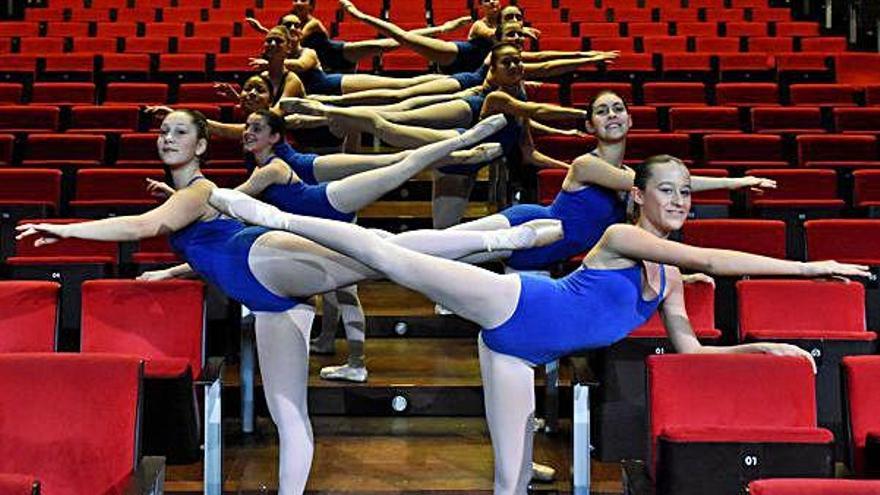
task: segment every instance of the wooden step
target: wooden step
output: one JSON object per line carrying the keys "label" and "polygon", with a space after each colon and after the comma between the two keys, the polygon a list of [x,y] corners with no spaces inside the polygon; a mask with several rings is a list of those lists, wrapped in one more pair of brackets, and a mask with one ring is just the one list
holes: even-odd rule
{"label": "wooden step", "polygon": [[[431,218],[431,201],[383,201],[377,202],[359,211],[358,216],[364,219],[387,218]],[[465,218],[479,218],[496,212],[497,211],[494,205],[486,202],[470,202],[465,214]]]}

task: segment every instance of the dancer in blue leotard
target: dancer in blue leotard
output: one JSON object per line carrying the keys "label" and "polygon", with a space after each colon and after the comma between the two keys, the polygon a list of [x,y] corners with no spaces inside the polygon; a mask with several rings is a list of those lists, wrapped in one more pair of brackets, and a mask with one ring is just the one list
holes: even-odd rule
{"label": "dancer in blue leotard", "polygon": [[868,267],[829,261],[806,263],[771,258],[733,251],[692,247],[665,239],[684,224],[690,207],[691,186],[688,170],[678,158],[662,155],[647,159],[637,170],[631,194],[640,211],[636,225],[617,224],[608,229],[584,260],[583,267],[562,279],[515,274],[502,275],[459,262],[439,259],[390,244],[382,237],[355,225],[287,214],[235,191],[219,189],[212,192],[211,204],[229,214],[254,224],[290,231],[363,262],[399,284],[423,294],[482,327],[479,349],[487,418],[495,456],[495,494],[525,494],[531,473],[532,420],[534,411],[534,374],[531,367],[576,351],[605,346],[626,336],[659,309],[676,350],[689,353],[717,352],[740,353],[753,352],[800,356],[813,362],[808,353],[788,344],[764,343],[725,347],[701,346],[686,317],[679,266],[724,275],[760,274],[765,275],[821,276],[834,275],[869,276]]}
{"label": "dancer in blue leotard", "polygon": [[[159,207],[138,216],[124,216],[75,224],[26,224],[19,226],[18,240],[36,235],[35,245],[48,244],[67,237],[107,241],[132,241],[170,233],[173,246],[190,263],[141,275],[145,281],[202,274],[230,296],[255,310],[257,346],[267,403],[280,437],[279,495],[301,494],[305,487],[313,450],[312,434],[307,412],[308,340],[314,309],[307,301],[313,295],[335,290],[378,275],[364,265],[289,233],[272,231],[262,227],[248,227],[239,221],[220,216],[207,202],[214,185],[201,174],[200,157],[208,150],[207,120],[198,112],[174,111],[163,120],[157,145],[160,157],[170,169],[177,190]],[[535,225],[492,233],[416,231],[387,238],[391,241],[446,257],[458,257],[488,248],[506,249],[530,246],[547,236],[559,236],[558,226]],[[441,159],[460,147],[473,144],[502,124],[498,118],[482,123],[462,136],[416,150],[405,159],[423,166]]]}

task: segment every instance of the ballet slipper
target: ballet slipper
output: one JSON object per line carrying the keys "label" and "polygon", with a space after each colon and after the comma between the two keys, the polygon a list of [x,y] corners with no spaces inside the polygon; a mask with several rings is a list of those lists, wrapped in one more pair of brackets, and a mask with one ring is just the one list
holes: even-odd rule
{"label": "ballet slipper", "polygon": [[485,240],[486,251],[515,250],[542,247],[562,239],[564,235],[561,221],[554,219],[537,219],[510,228],[487,232]]}
{"label": "ballet slipper", "polygon": [[324,104],[319,101],[312,99],[297,97],[284,97],[278,101],[279,106],[285,114],[300,114],[318,116],[325,116]]}
{"label": "ballet slipper", "polygon": [[503,149],[499,143],[483,143],[470,149],[460,150],[455,151],[450,154],[448,159],[443,160],[441,163],[442,166],[453,164],[477,164],[491,161],[503,155]]}
{"label": "ballet slipper", "polygon": [[471,146],[480,141],[494,134],[502,129],[507,123],[506,117],[502,114],[496,114],[485,118],[476,123],[472,128],[466,130],[459,136],[464,146]]}

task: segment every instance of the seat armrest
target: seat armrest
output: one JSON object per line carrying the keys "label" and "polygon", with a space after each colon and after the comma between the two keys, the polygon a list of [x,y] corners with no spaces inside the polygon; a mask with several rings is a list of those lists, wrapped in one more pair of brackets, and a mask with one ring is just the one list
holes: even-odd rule
{"label": "seat armrest", "polygon": [[146,456],[141,459],[136,471],[130,474],[121,486],[120,493],[124,495],[158,495],[164,493],[165,470],[165,457],[159,456]]}

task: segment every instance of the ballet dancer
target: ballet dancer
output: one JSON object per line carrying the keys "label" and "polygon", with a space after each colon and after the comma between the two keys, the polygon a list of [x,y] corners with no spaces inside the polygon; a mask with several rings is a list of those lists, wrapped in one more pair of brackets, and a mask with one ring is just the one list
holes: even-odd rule
{"label": "ballet dancer", "polygon": [[[169,114],[162,123],[157,143],[160,158],[170,168],[176,191],[161,205],[141,215],[117,217],[74,224],[25,224],[18,226],[18,241],[35,235],[35,246],[53,243],[62,238],[76,238],[106,241],[133,241],[169,233],[172,245],[187,263],[164,270],[144,273],[141,278],[149,280],[199,275],[212,282],[229,296],[254,311],[258,353],[268,407],[280,438],[279,494],[286,495],[303,493],[313,454],[312,432],[307,413],[308,341],[314,309],[307,299],[379,275],[359,262],[286,232],[278,232],[256,226],[248,227],[237,220],[221,216],[207,202],[214,185],[201,174],[200,161],[208,146],[207,120],[198,112],[180,110]],[[493,233],[415,231],[395,236],[382,233],[392,243],[399,243],[437,255],[457,258],[476,251],[527,247],[561,236],[558,225],[544,222]],[[404,160],[431,164],[457,149],[474,144],[503,124],[503,118],[491,118],[458,137],[417,150]]]}
{"label": "ballet dancer", "polygon": [[825,276],[871,276],[867,266],[826,261],[806,262],[783,260],[724,249],[698,248],[666,239],[685,223],[692,199],[688,167],[674,157],[662,155],[649,158],[637,169],[631,194],[640,211],[636,225],[618,224],[609,227],[578,270],[561,279],[525,274],[498,274],[467,264],[418,253],[388,242],[380,236],[354,224],[287,214],[236,191],[213,189],[209,202],[219,210],[253,224],[287,230],[364,263],[400,285],[419,292],[483,328],[478,338],[487,419],[495,457],[495,494],[525,494],[531,474],[535,382],[532,368],[574,352],[607,346],[625,337],[659,310],[677,353],[759,353],[800,356],[816,366],[808,352],[786,343],[756,343],[725,347],[703,346],[694,335],[685,308],[679,267],[725,276],[757,275],[818,277]]}

